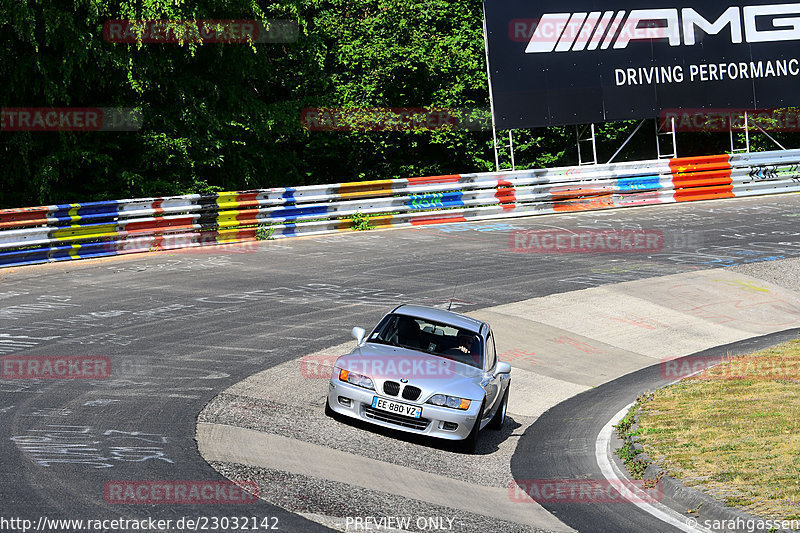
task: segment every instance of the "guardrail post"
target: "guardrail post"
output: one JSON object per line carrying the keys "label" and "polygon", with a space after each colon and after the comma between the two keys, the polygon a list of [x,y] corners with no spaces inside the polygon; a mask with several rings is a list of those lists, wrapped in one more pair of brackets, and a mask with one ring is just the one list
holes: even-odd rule
{"label": "guardrail post", "polygon": [[750,153],[749,126],[748,114],[745,110],[744,115],[744,122],[745,144],[745,148],[735,148],[734,142],[733,129],[733,119],[731,118],[729,122],[729,127],[731,147],[731,153]]}
{"label": "guardrail post", "polygon": [[[597,159],[596,140],[595,129],[594,124],[590,124],[587,128],[585,125],[582,131],[576,124],[577,147],[579,166],[588,165],[597,165],[598,161]],[[582,152],[581,143],[591,143],[592,155],[592,159],[584,161]],[[589,136],[585,138],[582,137],[586,132],[588,128],[589,132]]]}
{"label": "guardrail post", "polygon": [[[658,119],[656,119],[655,124],[656,142],[658,159],[670,159],[677,158],[677,145],[676,132],[675,117],[670,117],[670,130],[663,132],[659,132],[659,126]],[[671,141],[672,148],[670,152],[662,152],[661,137],[668,137]]]}

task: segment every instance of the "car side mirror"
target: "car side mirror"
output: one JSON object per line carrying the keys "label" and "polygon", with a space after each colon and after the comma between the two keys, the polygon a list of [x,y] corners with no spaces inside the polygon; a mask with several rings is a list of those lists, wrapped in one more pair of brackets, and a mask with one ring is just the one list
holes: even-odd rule
{"label": "car side mirror", "polygon": [[357,345],[361,345],[366,333],[364,329],[360,327],[354,327],[351,332],[352,336],[357,340]]}
{"label": "car side mirror", "polygon": [[505,362],[499,361],[496,366],[495,372],[494,373],[495,375],[506,374],[510,374],[511,372],[511,366],[509,363]]}

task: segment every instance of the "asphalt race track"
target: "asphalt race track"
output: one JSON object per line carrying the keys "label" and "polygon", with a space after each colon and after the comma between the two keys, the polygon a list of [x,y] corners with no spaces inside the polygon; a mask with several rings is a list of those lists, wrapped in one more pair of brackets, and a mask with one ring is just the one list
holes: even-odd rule
{"label": "asphalt race track", "polygon": [[[370,327],[391,305],[406,302],[445,306],[454,294],[453,310],[466,312],[584,289],[728,266],[767,263],[800,256],[800,196],[788,195],[602,212],[592,212],[264,242],[254,244],[0,270],[0,356],[108,356],[113,369],[110,378],[75,380],[1,380],[0,499],[3,519],[107,519],[124,517],[178,520],[182,517],[276,517],[280,531],[322,531],[322,525],[267,502],[245,505],[121,505],[104,499],[105,483],[126,480],[225,480],[200,456],[195,439],[198,414],[223,391],[252,375],[349,341],[349,330],[356,325]],[[510,248],[515,231],[532,229],[658,230],[663,233],[664,249],[646,253],[608,254],[514,253]],[[466,462],[480,471],[482,463],[509,471],[515,478],[543,474],[545,457],[552,468],[559,454],[551,450],[570,435],[556,432],[560,406],[538,420],[533,412],[529,422],[552,428],[551,440],[536,440],[531,431],[516,435],[514,427],[486,439],[487,449]],[[572,430],[592,433],[619,402],[626,403],[623,392],[640,381],[645,390],[657,381],[644,374],[608,384],[610,393],[597,400],[601,387],[570,400],[571,412],[583,410],[598,418],[589,426],[571,425]],[[620,525],[644,523],[658,530],[657,522],[634,508],[551,509],[563,523],[580,530],[604,516]],[[347,486],[334,498],[321,498],[317,514],[341,517]],[[370,431],[345,425],[342,430],[369,442]],[[514,457],[504,465],[491,456],[496,451]],[[397,440],[375,432],[376,443]],[[567,468],[590,469],[577,459]],[[471,483],[484,483],[479,474],[471,473]],[[381,462],[381,449],[368,450]],[[458,477],[461,473],[442,471],[440,475]],[[376,517],[392,511],[374,508]],[[492,519],[479,527],[491,530]],[[295,374],[287,382],[302,383]],[[538,453],[546,445],[550,455]]]}
{"label": "asphalt race track", "polygon": [[[511,465],[515,479],[603,479],[593,453],[585,453],[593,449],[595,438],[603,425],[642,391],[653,390],[668,383],[656,365],[633,373],[581,394],[558,405],[540,417],[517,446]],[[628,531],[678,531],[634,505],[620,503],[560,502],[543,502],[545,508],[577,531],[607,532]],[[776,344],[797,338],[797,329],[718,347],[696,354],[687,359],[745,354]],[[682,509],[679,504],[671,501],[667,495],[660,494],[659,502],[673,509]]]}

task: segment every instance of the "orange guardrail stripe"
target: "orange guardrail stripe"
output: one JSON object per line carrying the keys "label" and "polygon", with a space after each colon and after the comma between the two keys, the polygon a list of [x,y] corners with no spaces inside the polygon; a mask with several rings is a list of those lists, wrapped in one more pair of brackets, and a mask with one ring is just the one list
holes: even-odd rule
{"label": "orange guardrail stripe", "polygon": [[730,198],[734,197],[732,184],[725,186],[698,187],[675,190],[674,197],[677,202],[696,201],[723,198]]}
{"label": "orange guardrail stripe", "polygon": [[722,169],[731,169],[730,156],[726,154],[722,155],[691,157],[671,159],[669,165],[673,176],[681,173],[703,171]]}
{"label": "orange guardrail stripe", "polygon": [[613,186],[608,185],[594,188],[580,188],[564,190],[566,189],[552,189],[550,192],[551,197],[556,200],[564,200],[575,199],[583,197],[592,197],[605,196],[613,193],[614,189]]}
{"label": "orange guardrail stripe", "polygon": [[369,196],[387,196],[393,194],[392,184],[393,180],[377,180],[373,181],[341,183],[338,188],[338,194],[344,199],[348,199]]}
{"label": "orange guardrail stripe", "polygon": [[732,184],[731,170],[719,170],[707,172],[693,172],[674,176],[672,181],[675,189],[681,189],[717,185],[728,185]]}
{"label": "orange guardrail stripe", "polygon": [[558,201],[553,201],[553,208],[555,212],[570,212],[606,209],[615,207],[611,194],[570,200]]}

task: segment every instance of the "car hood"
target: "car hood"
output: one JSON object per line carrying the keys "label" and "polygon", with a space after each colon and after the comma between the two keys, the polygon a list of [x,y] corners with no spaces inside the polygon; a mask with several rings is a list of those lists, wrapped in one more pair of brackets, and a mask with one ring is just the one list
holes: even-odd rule
{"label": "car hood", "polygon": [[448,394],[473,399],[481,399],[483,391],[479,384],[485,374],[482,370],[456,361],[418,351],[398,347],[367,343],[362,347],[338,359],[335,366],[339,368],[358,373],[370,377],[375,383],[377,390],[382,390],[383,382],[390,380],[413,385],[421,389],[424,393],[419,397],[423,401],[435,393]]}

